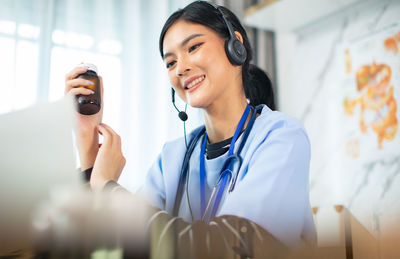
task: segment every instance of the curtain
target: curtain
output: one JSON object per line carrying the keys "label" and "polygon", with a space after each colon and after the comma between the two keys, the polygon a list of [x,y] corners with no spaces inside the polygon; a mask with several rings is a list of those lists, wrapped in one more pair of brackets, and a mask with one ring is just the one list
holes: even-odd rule
{"label": "curtain", "polygon": [[[122,0],[0,0],[0,114],[6,113],[29,107],[41,102],[54,101],[63,97],[65,74],[82,61],[96,64],[104,82],[104,123],[108,124],[120,134],[123,142],[123,152],[127,159],[127,163],[119,182],[132,191],[142,184],[145,174],[166,141],[183,136],[183,125],[171,103],[170,86],[166,70],[158,50],[158,38],[163,24],[170,13],[178,8],[186,5],[189,1]],[[188,131],[201,123],[201,116],[198,111],[189,109],[188,113],[190,118],[186,126]],[[177,97],[177,106],[184,110],[184,105]]]}

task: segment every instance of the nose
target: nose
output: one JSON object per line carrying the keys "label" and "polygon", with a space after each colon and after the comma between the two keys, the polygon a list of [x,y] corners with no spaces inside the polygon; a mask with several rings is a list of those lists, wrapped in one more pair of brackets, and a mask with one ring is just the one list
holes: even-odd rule
{"label": "nose", "polygon": [[188,62],[188,61],[185,57],[181,57],[177,62],[176,72],[177,76],[181,77],[185,75],[187,72],[191,70],[190,66],[190,62]]}

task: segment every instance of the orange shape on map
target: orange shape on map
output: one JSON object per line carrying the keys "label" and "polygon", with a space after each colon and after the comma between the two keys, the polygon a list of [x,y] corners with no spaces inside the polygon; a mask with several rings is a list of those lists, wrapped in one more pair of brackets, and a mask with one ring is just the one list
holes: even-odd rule
{"label": "orange shape on map", "polygon": [[387,38],[384,42],[385,48],[389,51],[393,51],[396,55],[398,52],[398,48],[396,40],[393,38]]}
{"label": "orange shape on map", "polygon": [[399,51],[399,46],[398,46],[400,43],[400,32],[399,32],[394,35],[385,39],[384,41],[384,45],[387,50],[389,51],[393,51],[396,56]]}
{"label": "orange shape on map", "polygon": [[[352,115],[355,107],[360,105],[361,110],[359,120],[360,129],[362,133],[366,133],[368,128],[370,128],[377,134],[378,148],[381,149],[383,140],[392,140],[397,133],[398,123],[396,115],[397,107],[397,103],[394,97],[394,87],[389,85],[391,78],[391,68],[385,64],[376,64],[374,61],[372,65],[365,65],[359,68],[356,73],[356,80],[357,90],[360,94],[359,98],[353,99],[346,98],[344,102],[345,111],[348,115]],[[375,117],[376,119],[369,123],[365,122],[364,113],[367,110],[375,112],[376,116]]]}

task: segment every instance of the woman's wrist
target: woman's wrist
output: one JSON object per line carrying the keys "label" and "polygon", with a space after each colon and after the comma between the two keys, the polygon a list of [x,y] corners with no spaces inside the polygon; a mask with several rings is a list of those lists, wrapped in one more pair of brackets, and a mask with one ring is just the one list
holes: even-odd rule
{"label": "woman's wrist", "polygon": [[91,177],[90,182],[91,189],[95,191],[100,191],[105,187],[106,183],[110,181],[110,179],[103,179],[102,177],[95,175],[97,176]]}
{"label": "woman's wrist", "polygon": [[95,162],[96,158],[99,148],[99,138],[97,133],[95,136],[86,137],[80,136],[79,139],[78,144],[79,156],[81,164],[81,170],[85,170],[93,166]]}
{"label": "woman's wrist", "polygon": [[81,169],[84,170],[88,169],[93,167],[95,162],[98,150],[98,147],[97,150],[91,150],[87,152],[85,152],[79,151],[79,156],[81,165]]}

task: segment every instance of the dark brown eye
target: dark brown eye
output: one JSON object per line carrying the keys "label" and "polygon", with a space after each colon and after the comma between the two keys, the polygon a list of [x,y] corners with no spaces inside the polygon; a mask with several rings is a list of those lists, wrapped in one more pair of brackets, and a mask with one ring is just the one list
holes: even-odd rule
{"label": "dark brown eye", "polygon": [[168,62],[166,65],[166,67],[167,69],[173,66],[176,62],[177,61],[170,61],[172,62]]}
{"label": "dark brown eye", "polygon": [[195,50],[203,44],[204,43],[200,43],[196,44],[190,47],[189,49],[189,53]]}

